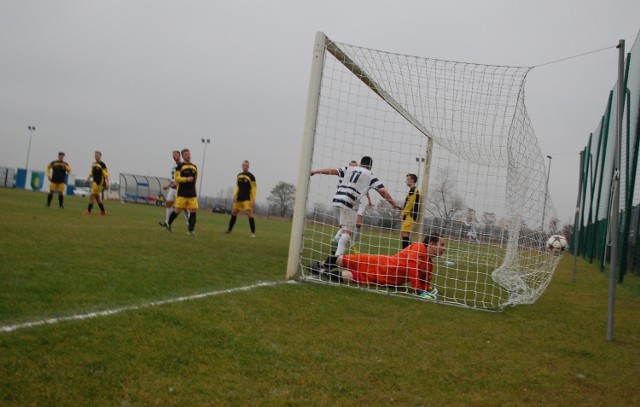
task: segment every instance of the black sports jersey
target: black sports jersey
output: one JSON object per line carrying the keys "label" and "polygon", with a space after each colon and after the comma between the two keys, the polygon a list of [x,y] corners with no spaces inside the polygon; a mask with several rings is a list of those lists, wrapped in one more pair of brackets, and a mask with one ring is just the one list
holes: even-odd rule
{"label": "black sports jersey", "polygon": [[[174,173],[174,178],[177,183],[177,196],[187,198],[192,198],[197,197],[196,185],[197,175],[197,167],[193,164],[187,162],[178,164]],[[193,181],[187,181],[187,177],[193,177]]]}
{"label": "black sports jersey", "polygon": [[108,178],[108,173],[106,163],[99,161],[92,164],[90,176],[92,177],[94,182],[98,185],[104,185],[105,179]]}
{"label": "black sports jersey", "polygon": [[405,204],[402,214],[404,219],[406,216],[410,216],[412,219],[416,220],[420,199],[420,195],[418,189],[414,186],[410,188],[410,189],[406,197]]}
{"label": "black sports jersey", "polygon": [[255,176],[250,172],[240,172],[237,176],[237,180],[235,189],[234,194],[238,202],[246,201],[250,200],[255,202],[257,188]]}
{"label": "black sports jersey", "polygon": [[46,170],[48,175],[49,173],[51,178],[51,183],[65,183],[66,174],[71,172],[71,168],[66,162],[59,160],[55,160],[48,165]]}

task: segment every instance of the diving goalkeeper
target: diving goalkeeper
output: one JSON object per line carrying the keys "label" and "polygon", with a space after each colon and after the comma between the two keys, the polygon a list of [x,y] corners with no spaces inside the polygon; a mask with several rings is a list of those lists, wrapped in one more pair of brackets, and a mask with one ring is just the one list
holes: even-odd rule
{"label": "diving goalkeeper", "polygon": [[431,283],[433,268],[433,258],[442,255],[445,251],[445,240],[437,234],[426,236],[423,242],[414,242],[395,255],[348,254],[339,256],[336,263],[342,270],[335,269],[331,270],[321,269],[319,263],[311,267],[311,273],[319,275],[323,275],[333,281],[341,282],[345,280],[355,282],[359,284],[369,284],[383,286],[397,286],[409,282],[417,295],[423,298],[437,299],[437,289]]}

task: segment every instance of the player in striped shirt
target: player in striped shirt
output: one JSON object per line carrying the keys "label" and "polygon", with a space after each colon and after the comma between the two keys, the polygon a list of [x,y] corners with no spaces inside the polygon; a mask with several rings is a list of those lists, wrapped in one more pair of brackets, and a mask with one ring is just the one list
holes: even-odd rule
{"label": "player in striped shirt", "polygon": [[[356,247],[359,240],[361,229],[363,222],[363,216],[365,211],[367,207],[371,207],[373,204],[369,192],[364,195],[366,195],[367,201],[366,205],[360,203],[357,213],[356,223],[355,228],[352,235],[351,246],[353,252],[357,252]],[[344,174],[348,168],[348,166],[357,166],[360,164],[355,160],[351,160],[348,165],[338,170],[339,174],[338,189],[342,182]],[[332,243],[332,253],[336,252],[343,230],[341,224]]]}
{"label": "player in striped shirt", "polygon": [[350,246],[357,221],[357,213],[360,203],[361,198],[371,189],[375,190],[396,209],[403,209],[396,202],[385,188],[383,183],[371,172],[372,164],[372,158],[368,156],[364,156],[360,161],[360,165],[340,168],[328,168],[311,171],[311,176],[318,174],[333,175],[339,176],[343,180],[339,184],[332,201],[332,205],[339,209],[339,221],[342,231],[336,252],[328,258],[325,263],[325,267],[331,267],[335,265],[335,261],[337,257],[344,254]]}

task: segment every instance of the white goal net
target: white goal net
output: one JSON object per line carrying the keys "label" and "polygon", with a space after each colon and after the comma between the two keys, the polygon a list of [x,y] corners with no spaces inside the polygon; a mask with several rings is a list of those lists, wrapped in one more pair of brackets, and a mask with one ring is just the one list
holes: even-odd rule
{"label": "white goal net", "polygon": [[[336,281],[310,273],[309,265],[334,253],[339,216],[330,203],[340,180],[338,176],[322,175],[309,176],[311,169],[346,167],[350,161],[369,155],[373,160],[372,170],[396,202],[403,206],[409,189],[405,181],[408,174],[417,174],[420,198],[411,242],[422,241],[425,235],[439,234],[445,239],[447,249],[444,255],[434,259],[432,285],[438,289],[437,302],[485,310],[499,310],[506,306],[534,302],[546,288],[560,259],[546,250],[545,242],[559,227],[554,207],[546,189],[546,168],[524,102],[524,84],[529,67],[483,65],[403,55],[334,42],[319,32],[316,39],[289,257],[287,276],[313,282],[360,288],[380,293],[418,298],[409,283],[392,285],[358,284],[348,280]],[[370,190],[373,207],[363,198],[364,211],[358,240],[346,251],[378,255],[395,254],[401,250],[401,211],[394,208],[375,191]]]}

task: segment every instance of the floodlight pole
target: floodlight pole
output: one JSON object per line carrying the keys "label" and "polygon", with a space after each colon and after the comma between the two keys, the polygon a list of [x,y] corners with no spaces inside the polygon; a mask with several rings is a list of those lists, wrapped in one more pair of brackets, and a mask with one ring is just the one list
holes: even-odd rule
{"label": "floodlight pole", "polygon": [[615,304],[616,278],[618,266],[619,215],[620,187],[621,151],[621,142],[622,122],[624,110],[624,95],[625,91],[624,82],[624,64],[625,44],[625,40],[619,40],[618,49],[618,68],[616,124],[615,159],[614,172],[612,186],[612,204],[611,211],[609,215],[609,221],[611,245],[611,253],[609,287],[608,316],[607,325],[607,339],[609,342],[613,341],[614,314]]}
{"label": "floodlight pole", "polygon": [[420,163],[424,163],[425,162],[425,158],[423,157],[416,157],[417,169],[418,167],[416,175],[420,176]]}
{"label": "floodlight pole", "polygon": [[31,144],[33,132],[37,129],[35,128],[37,127],[30,125],[28,127],[29,132],[30,132],[28,148],[26,160],[25,170],[27,170],[28,172],[29,159]]}
{"label": "floodlight pole", "polygon": [[210,138],[201,138],[201,142],[204,144],[204,148],[202,164],[199,174],[200,181],[198,189],[198,195],[200,196],[202,192],[202,181],[204,173],[205,159],[207,146],[210,142]]}
{"label": "floodlight pole", "polygon": [[577,258],[579,250],[579,235],[581,226],[580,219],[580,211],[581,207],[583,175],[584,159],[584,151],[580,151],[579,181],[578,184],[579,187],[573,227],[572,240],[573,247],[571,249],[573,252],[573,263],[572,282],[576,282]]}
{"label": "floodlight pole", "polygon": [[[549,155],[545,156],[549,159],[547,175],[545,191],[543,209],[542,219],[541,230],[544,234],[545,226],[546,207],[547,201],[548,191],[550,174],[550,170],[552,157]],[[550,231],[553,232],[555,231]]]}

